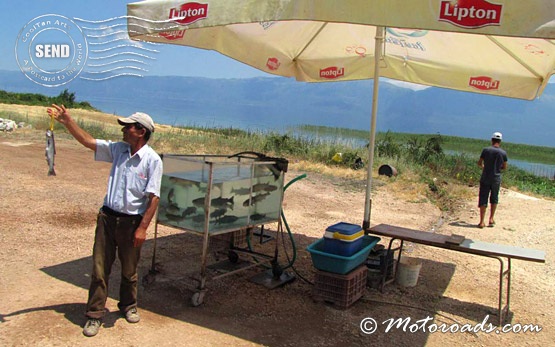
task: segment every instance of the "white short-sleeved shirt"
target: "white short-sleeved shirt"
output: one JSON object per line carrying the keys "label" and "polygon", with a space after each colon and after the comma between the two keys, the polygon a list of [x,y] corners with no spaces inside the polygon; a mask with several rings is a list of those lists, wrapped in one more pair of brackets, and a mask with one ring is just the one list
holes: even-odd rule
{"label": "white short-sleeved shirt", "polygon": [[108,182],[107,193],[104,200],[104,205],[118,212],[133,215],[144,214],[148,205],[148,197],[151,192],[160,198],[160,190],[163,171],[163,164],[159,155],[149,146],[145,145],[133,155],[131,155],[129,143],[121,142],[114,142],[96,139],[96,145],[95,160],[100,161],[111,162],[112,166]]}

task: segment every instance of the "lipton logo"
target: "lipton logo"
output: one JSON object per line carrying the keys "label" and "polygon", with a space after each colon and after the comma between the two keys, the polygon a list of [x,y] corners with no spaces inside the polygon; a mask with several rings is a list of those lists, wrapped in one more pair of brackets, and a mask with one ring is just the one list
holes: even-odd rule
{"label": "lipton logo", "polygon": [[503,5],[493,4],[483,0],[459,0],[455,1],[441,1],[440,8],[439,20],[448,22],[460,27],[467,28],[478,28],[493,25],[500,25],[501,14]]}
{"label": "lipton logo", "polygon": [[173,19],[178,23],[184,25],[190,24],[202,19],[207,18],[208,12],[208,4],[202,4],[194,2],[189,2],[191,3],[186,3],[177,8],[170,9],[169,15],[169,19]]}
{"label": "lipton logo", "polygon": [[330,67],[323,69],[320,70],[320,77],[322,78],[331,79],[335,79],[344,76],[344,68],[340,68],[333,66],[335,67]]}
{"label": "lipton logo", "polygon": [[269,58],[267,61],[266,65],[268,68],[269,69],[274,71],[278,69],[280,65],[281,64],[277,58]]}
{"label": "lipton logo", "polygon": [[476,77],[471,77],[469,82],[469,86],[482,90],[495,90],[499,89],[500,80],[495,80],[490,77],[486,76],[478,76]]}
{"label": "lipton logo", "polygon": [[168,40],[177,40],[183,38],[185,33],[185,30],[175,30],[173,31],[169,31],[161,32],[158,34]]}

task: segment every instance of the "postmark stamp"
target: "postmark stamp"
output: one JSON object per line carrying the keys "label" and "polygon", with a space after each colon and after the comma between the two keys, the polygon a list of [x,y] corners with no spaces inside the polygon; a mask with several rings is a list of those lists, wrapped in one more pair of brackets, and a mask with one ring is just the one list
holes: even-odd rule
{"label": "postmark stamp", "polygon": [[16,59],[20,69],[29,80],[46,87],[57,87],[68,83],[75,79],[82,71],[86,63],[88,55],[88,45],[86,37],[80,27],[72,20],[64,16],[56,14],[46,14],[35,18],[28,22],[20,31],[16,41],[15,50]]}

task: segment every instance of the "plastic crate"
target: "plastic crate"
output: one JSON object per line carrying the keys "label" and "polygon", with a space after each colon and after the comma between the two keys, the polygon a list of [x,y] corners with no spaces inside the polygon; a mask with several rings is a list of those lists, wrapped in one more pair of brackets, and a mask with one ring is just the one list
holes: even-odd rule
{"label": "plastic crate", "polygon": [[382,249],[377,251],[372,251],[369,255],[366,261],[366,264],[369,269],[377,271],[383,275],[385,274],[387,280],[393,277],[394,253],[393,251],[388,252],[386,249]]}
{"label": "plastic crate", "polygon": [[324,239],[322,238],[308,246],[307,249],[310,252],[314,267],[320,270],[340,274],[346,274],[355,268],[362,264],[364,264],[372,248],[380,241],[379,237],[365,235],[362,239],[361,247],[357,252],[350,256],[343,256],[325,252],[323,249],[323,245]]}
{"label": "plastic crate", "polygon": [[362,265],[345,275],[341,275],[318,270],[315,276],[313,291],[313,299],[316,301],[323,301],[333,304],[335,307],[344,309],[349,307],[364,295],[367,282],[367,270],[366,266]]}
{"label": "plastic crate", "polygon": [[369,287],[375,289],[380,289],[380,286],[383,280],[383,276],[380,270],[373,269],[371,268],[367,268],[367,287]]}
{"label": "plastic crate", "polygon": [[247,245],[247,241],[248,233],[247,229],[241,229],[228,233],[211,236],[211,242],[213,242],[216,247],[226,248],[235,247],[244,247]]}
{"label": "plastic crate", "polygon": [[323,252],[346,256],[350,256],[357,252],[361,248],[362,240],[364,233],[363,229],[358,225],[342,222],[341,222],[328,227],[324,235]]}

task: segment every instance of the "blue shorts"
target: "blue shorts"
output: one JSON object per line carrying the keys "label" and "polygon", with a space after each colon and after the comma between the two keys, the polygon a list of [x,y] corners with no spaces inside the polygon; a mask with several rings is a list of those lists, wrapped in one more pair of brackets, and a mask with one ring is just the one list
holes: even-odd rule
{"label": "blue shorts", "polygon": [[498,204],[500,187],[500,182],[490,184],[480,183],[479,194],[479,201],[478,205],[479,207],[488,205],[488,196],[490,204]]}

